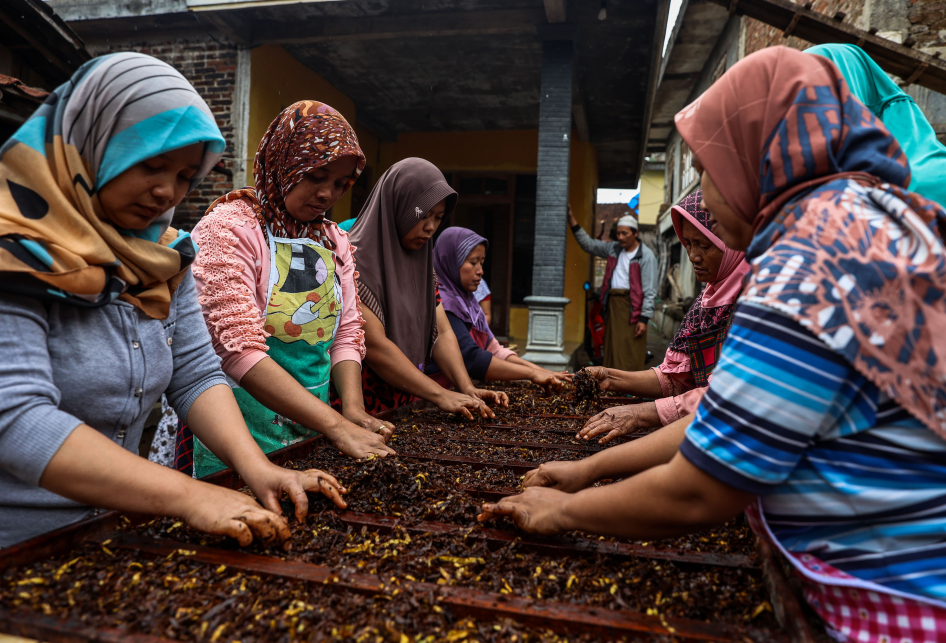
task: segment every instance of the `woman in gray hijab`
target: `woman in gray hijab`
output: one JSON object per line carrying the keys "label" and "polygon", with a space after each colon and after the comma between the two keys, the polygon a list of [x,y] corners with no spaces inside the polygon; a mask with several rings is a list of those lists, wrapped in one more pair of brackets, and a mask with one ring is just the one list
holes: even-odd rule
{"label": "woman in gray hijab", "polygon": [[[505,393],[477,389],[470,380],[455,336],[439,299],[434,271],[431,240],[442,219],[456,208],[457,195],[434,165],[423,159],[409,158],[392,165],[380,178],[351,231],[351,243],[356,249],[358,295],[361,299],[367,352],[363,369],[363,385],[366,410],[372,414],[407,403],[414,397],[432,402],[444,411],[462,414],[471,419],[474,412],[484,417],[494,417],[486,402],[509,404]],[[422,373],[425,365],[434,362],[456,387],[457,391],[447,390]]]}

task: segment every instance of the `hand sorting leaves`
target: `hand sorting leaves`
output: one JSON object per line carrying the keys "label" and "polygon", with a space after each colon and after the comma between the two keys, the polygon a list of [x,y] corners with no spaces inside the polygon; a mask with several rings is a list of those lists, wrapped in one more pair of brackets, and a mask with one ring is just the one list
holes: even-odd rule
{"label": "hand sorting leaves", "polygon": [[303,522],[308,512],[308,499],[305,492],[321,493],[342,509],[348,507],[341,495],[348,492],[334,477],[320,470],[295,471],[272,465],[246,482],[262,504],[245,494],[208,484],[208,490],[193,502],[190,511],[182,517],[191,527],[210,534],[225,535],[235,538],[242,546],[248,546],[255,538],[266,544],[287,543],[292,535],[279,503],[284,494],[294,503],[297,521]]}
{"label": "hand sorting leaves", "polygon": [[484,503],[482,512],[478,517],[478,522],[484,522],[503,516],[510,518],[518,527],[528,532],[546,535],[555,535],[563,533],[569,529],[562,519],[561,502],[568,494],[554,489],[539,487],[529,487],[521,494],[504,498],[496,503]]}

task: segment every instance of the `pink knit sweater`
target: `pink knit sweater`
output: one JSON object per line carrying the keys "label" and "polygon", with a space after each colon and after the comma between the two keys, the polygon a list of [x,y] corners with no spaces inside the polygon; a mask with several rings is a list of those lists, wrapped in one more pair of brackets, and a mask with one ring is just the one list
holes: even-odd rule
{"label": "pink knit sweater", "polygon": [[[219,204],[198,223],[192,234],[199,248],[193,267],[199,298],[215,351],[221,359],[224,372],[238,383],[247,372],[266,356],[268,334],[264,329],[264,312],[267,306],[270,259],[269,247],[251,206],[242,199]],[[339,260],[336,267],[342,290],[343,305],[339,327],[329,352],[332,366],[347,359],[361,363],[365,354],[364,331],[355,282],[354,248],[349,242],[347,233],[332,225],[325,225],[325,235],[337,246],[335,251]]]}

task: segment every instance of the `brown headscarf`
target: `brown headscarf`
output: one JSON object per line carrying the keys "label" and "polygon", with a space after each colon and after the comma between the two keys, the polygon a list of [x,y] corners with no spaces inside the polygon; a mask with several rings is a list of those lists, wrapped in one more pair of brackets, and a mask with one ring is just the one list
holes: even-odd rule
{"label": "brown headscarf", "polygon": [[254,174],[256,188],[245,188],[233,191],[211,203],[207,213],[222,202],[244,197],[251,202],[264,231],[269,224],[278,238],[309,238],[334,251],[331,241],[323,233],[324,215],[310,222],[299,222],[286,211],[285,198],[306,176],[318,168],[346,156],[355,156],[356,169],[346,182],[345,191],[351,188],[365,167],[366,160],[353,129],[344,117],[330,106],[316,101],[299,101],[284,109],[271,123],[260,143],[254,161]]}
{"label": "brown headscarf", "polygon": [[446,216],[456,207],[457,194],[447,183],[442,173],[431,162],[418,158],[408,158],[393,165],[380,178],[350,232],[350,241],[358,250],[358,292],[362,301],[384,324],[386,336],[415,364],[421,366],[429,361],[436,336],[436,301],[432,251],[433,242],[429,242],[417,250],[407,250],[399,242],[433,206],[446,198]]}

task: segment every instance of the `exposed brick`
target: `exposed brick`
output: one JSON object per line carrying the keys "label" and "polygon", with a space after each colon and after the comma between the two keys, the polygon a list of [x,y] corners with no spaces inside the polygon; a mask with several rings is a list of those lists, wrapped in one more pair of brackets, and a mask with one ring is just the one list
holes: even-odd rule
{"label": "exposed brick", "polygon": [[571,128],[571,105],[574,50],[572,42],[543,42],[543,55],[540,100],[535,237],[536,247],[543,250],[534,254],[532,294],[539,296],[562,296],[564,287],[565,246],[567,227],[565,223],[567,209]]}

